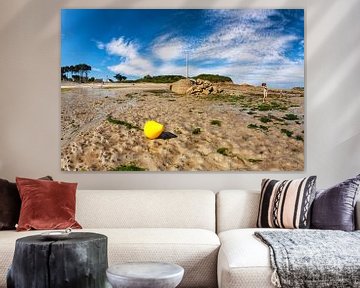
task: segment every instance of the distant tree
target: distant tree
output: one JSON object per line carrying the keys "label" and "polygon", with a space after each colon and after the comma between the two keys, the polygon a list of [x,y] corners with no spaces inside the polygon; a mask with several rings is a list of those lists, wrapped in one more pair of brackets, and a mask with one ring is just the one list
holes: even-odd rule
{"label": "distant tree", "polygon": [[75,74],[74,73],[73,77],[72,77],[74,81],[79,82],[80,82],[80,76]]}
{"label": "distant tree", "polygon": [[116,79],[117,79],[118,82],[120,82],[127,79],[127,77],[122,75],[118,73],[119,74],[117,74],[114,76],[112,76]]}
{"label": "distant tree", "polygon": [[61,79],[63,80],[67,80],[69,79],[69,75],[68,74],[71,70],[70,71],[70,66],[62,66],[61,69]]}
{"label": "distant tree", "polygon": [[61,67],[61,79],[62,81],[65,80],[66,77],[65,72],[65,67],[63,67],[65,66]]}
{"label": "distant tree", "polygon": [[72,79],[75,72],[75,66],[73,65],[72,64],[69,68],[69,70],[71,74],[71,77]]}
{"label": "distant tree", "polygon": [[[88,74],[92,69],[90,65],[86,64],[79,64],[75,65],[67,66],[62,66],[61,69],[61,80],[70,80],[72,78],[73,81],[76,81],[81,83],[87,81],[88,81]],[[71,73],[71,78],[69,77],[68,73]]]}
{"label": "distant tree", "polygon": [[85,75],[85,79],[88,79],[88,74],[90,70],[91,72],[91,66],[86,64],[81,64],[83,65],[82,67]]}

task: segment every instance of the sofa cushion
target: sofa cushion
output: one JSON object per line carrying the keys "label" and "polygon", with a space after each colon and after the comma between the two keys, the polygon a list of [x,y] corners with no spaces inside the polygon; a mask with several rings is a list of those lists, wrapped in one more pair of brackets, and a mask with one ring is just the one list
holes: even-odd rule
{"label": "sofa cushion", "polygon": [[270,255],[268,246],[254,236],[254,231],[270,230],[272,229],[256,228],[251,229],[238,229],[225,231],[220,233],[219,236],[221,243],[218,259],[218,280],[219,288],[235,288],[246,287],[250,288],[254,287],[271,288],[275,287],[271,283],[272,270],[270,264]]}
{"label": "sofa cushion", "polygon": [[[138,229],[83,229],[78,231],[101,233],[108,237],[108,253],[109,265],[113,265],[117,263],[143,261],[161,261],[175,263],[183,267],[185,270],[184,278],[179,287],[216,287],[216,268],[218,251],[220,244],[219,239],[215,233],[208,230],[196,229],[150,228]],[[27,231],[23,232],[7,231],[0,231],[0,261],[0,287],[6,287],[5,282],[5,278],[7,270],[11,263],[15,246],[15,242],[17,238],[38,234],[45,231]]]}
{"label": "sofa cushion", "polygon": [[55,229],[78,228],[82,228],[75,220],[75,197],[77,184],[45,180],[39,180],[17,177],[16,182],[22,203],[21,207],[19,220],[17,228],[18,231],[36,229],[34,230],[47,229]]}
{"label": "sofa cushion", "polygon": [[84,228],[192,228],[207,229],[215,232],[215,196],[214,192],[207,190],[101,190],[78,190],[76,195],[77,197],[76,218]]}
{"label": "sofa cushion", "polygon": [[355,207],[357,195],[359,193],[360,179],[360,175],[353,178],[348,179],[327,189],[317,191],[312,207],[311,227],[315,229],[339,230],[352,231],[355,229]]}
{"label": "sofa cushion", "polygon": [[257,217],[259,204],[260,194],[258,191],[236,190],[222,190],[216,194],[217,218],[217,233],[229,230],[243,228],[255,228],[256,226]]}
{"label": "sofa cushion", "polygon": [[[15,230],[15,226],[18,222],[20,212],[21,202],[20,196],[16,184],[8,181],[4,179],[0,179],[0,230]],[[39,179],[48,180],[52,180],[52,176],[46,176]]]}
{"label": "sofa cushion", "polygon": [[310,228],[310,208],[315,195],[315,191],[316,175],[304,178],[291,180],[285,180],[281,181],[269,179],[263,179],[261,186],[261,196],[260,200],[257,227],[270,228]]}

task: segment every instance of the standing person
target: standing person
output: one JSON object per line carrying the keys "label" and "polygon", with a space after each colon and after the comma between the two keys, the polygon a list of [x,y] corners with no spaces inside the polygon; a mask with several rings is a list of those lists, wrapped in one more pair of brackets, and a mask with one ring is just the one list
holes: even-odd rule
{"label": "standing person", "polygon": [[267,84],[266,83],[262,83],[263,89],[264,89],[263,92],[263,96],[264,94],[263,98],[263,102],[265,102],[265,100],[267,97],[268,91]]}

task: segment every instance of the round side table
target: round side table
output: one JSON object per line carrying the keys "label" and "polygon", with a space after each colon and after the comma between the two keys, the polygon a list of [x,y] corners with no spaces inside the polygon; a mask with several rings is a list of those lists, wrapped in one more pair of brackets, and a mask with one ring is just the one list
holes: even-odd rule
{"label": "round side table", "polygon": [[176,288],[180,283],[184,274],[184,269],[178,265],[169,263],[153,262],[136,262],[132,263],[119,264],[109,267],[106,272],[108,280],[114,288]]}
{"label": "round side table", "polygon": [[106,282],[106,270],[108,266],[107,255],[107,237],[101,234],[82,232],[72,232],[66,239],[56,240],[49,240],[40,235],[31,236],[20,238],[16,241],[13,261],[7,277],[7,288],[31,287],[42,288],[93,288],[104,287]]}

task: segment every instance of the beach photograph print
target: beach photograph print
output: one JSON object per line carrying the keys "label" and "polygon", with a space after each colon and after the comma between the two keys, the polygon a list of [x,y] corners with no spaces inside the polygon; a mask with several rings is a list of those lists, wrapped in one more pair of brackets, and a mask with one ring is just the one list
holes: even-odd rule
{"label": "beach photograph print", "polygon": [[61,9],[61,132],[61,171],[284,171],[304,171],[304,9]]}

